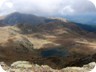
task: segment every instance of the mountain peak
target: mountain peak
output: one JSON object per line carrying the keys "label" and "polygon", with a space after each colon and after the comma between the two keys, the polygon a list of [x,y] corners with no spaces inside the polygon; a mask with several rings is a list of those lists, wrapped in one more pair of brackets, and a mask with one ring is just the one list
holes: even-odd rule
{"label": "mountain peak", "polygon": [[5,24],[9,25],[22,24],[40,24],[44,23],[44,18],[43,17],[39,17],[34,15],[29,14],[25,14],[17,12],[13,13],[8,15],[4,18],[2,23]]}

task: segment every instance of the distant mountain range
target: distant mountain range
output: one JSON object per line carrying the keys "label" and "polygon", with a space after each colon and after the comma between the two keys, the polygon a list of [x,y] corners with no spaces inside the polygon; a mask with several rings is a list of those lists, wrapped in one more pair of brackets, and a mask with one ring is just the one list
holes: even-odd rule
{"label": "distant mountain range", "polygon": [[40,24],[44,24],[45,22],[54,21],[52,19],[48,19],[43,17],[39,17],[34,15],[28,14],[24,14],[16,12],[11,14],[10,14],[5,17],[6,18],[1,19],[1,23],[4,25],[9,25],[22,24],[34,24],[32,25]]}
{"label": "distant mountain range", "polygon": [[[3,26],[8,25],[12,25],[12,26],[16,25],[26,32],[26,30],[33,29],[31,30],[36,32],[37,30],[40,31],[49,30],[50,31],[61,27],[61,28],[65,27],[73,31],[78,32],[82,32],[82,28],[81,28],[75,23],[65,20],[67,19],[61,18],[49,18],[41,17],[33,15],[28,14],[24,14],[16,12],[11,14],[10,14],[5,17],[6,18],[1,19],[1,21],[0,21],[2,25],[5,25]],[[82,27],[82,25],[80,26]]]}
{"label": "distant mountain range", "polygon": [[96,14],[90,14],[92,15],[88,14],[84,14],[86,15],[75,15],[71,16],[73,15],[68,16],[64,16],[64,18],[69,19],[67,20],[72,21],[78,23],[91,25],[96,25]]}
{"label": "distant mountain range", "polygon": [[[88,16],[81,17],[83,16],[74,16],[76,17],[72,16],[68,16],[64,17],[67,18],[65,19],[61,18],[49,18],[41,17],[29,14],[24,14],[16,12],[11,14],[10,14],[4,17],[1,17],[0,22],[0,26],[11,25],[19,25],[17,24],[30,25],[28,26],[32,25],[30,26],[34,25],[45,24],[58,21],[59,20],[65,21],[66,24],[66,21],[68,22],[67,24],[70,24],[69,27],[71,24],[70,23],[74,24],[81,28],[82,29],[83,29],[90,32],[96,32],[96,25],[94,23],[96,22],[95,17],[95,16],[90,17],[92,16],[90,16],[86,17]],[[67,19],[69,20],[69,21],[66,20]],[[71,26],[70,28],[72,28]]]}

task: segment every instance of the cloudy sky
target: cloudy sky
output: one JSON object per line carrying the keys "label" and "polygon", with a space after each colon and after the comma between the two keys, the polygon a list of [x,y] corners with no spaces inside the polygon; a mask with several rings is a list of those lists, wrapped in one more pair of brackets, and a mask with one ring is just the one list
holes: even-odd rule
{"label": "cloudy sky", "polygon": [[74,15],[78,14],[76,15],[81,14],[92,14],[96,13],[96,0],[0,0],[0,15],[4,15],[9,13],[16,12],[28,13],[33,14],[44,16],[50,15],[49,16],[64,15]]}

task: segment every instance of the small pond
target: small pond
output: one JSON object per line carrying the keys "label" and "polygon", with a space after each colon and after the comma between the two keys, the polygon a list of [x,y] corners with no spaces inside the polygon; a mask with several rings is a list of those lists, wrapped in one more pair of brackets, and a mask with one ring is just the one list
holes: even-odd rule
{"label": "small pond", "polygon": [[57,49],[54,48],[54,49],[43,50],[41,53],[41,56],[44,57],[57,57],[55,56],[60,57],[64,57],[68,56],[68,51],[67,50],[63,50]]}

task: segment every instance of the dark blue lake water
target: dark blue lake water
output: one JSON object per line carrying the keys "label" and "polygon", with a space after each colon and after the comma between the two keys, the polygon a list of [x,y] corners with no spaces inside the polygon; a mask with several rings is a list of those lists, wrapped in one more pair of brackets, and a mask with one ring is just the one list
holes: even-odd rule
{"label": "dark blue lake water", "polygon": [[68,51],[66,50],[52,49],[49,49],[41,52],[42,57],[55,57],[53,56],[57,57],[55,56],[59,57],[58,56],[60,57],[64,57],[68,56]]}

